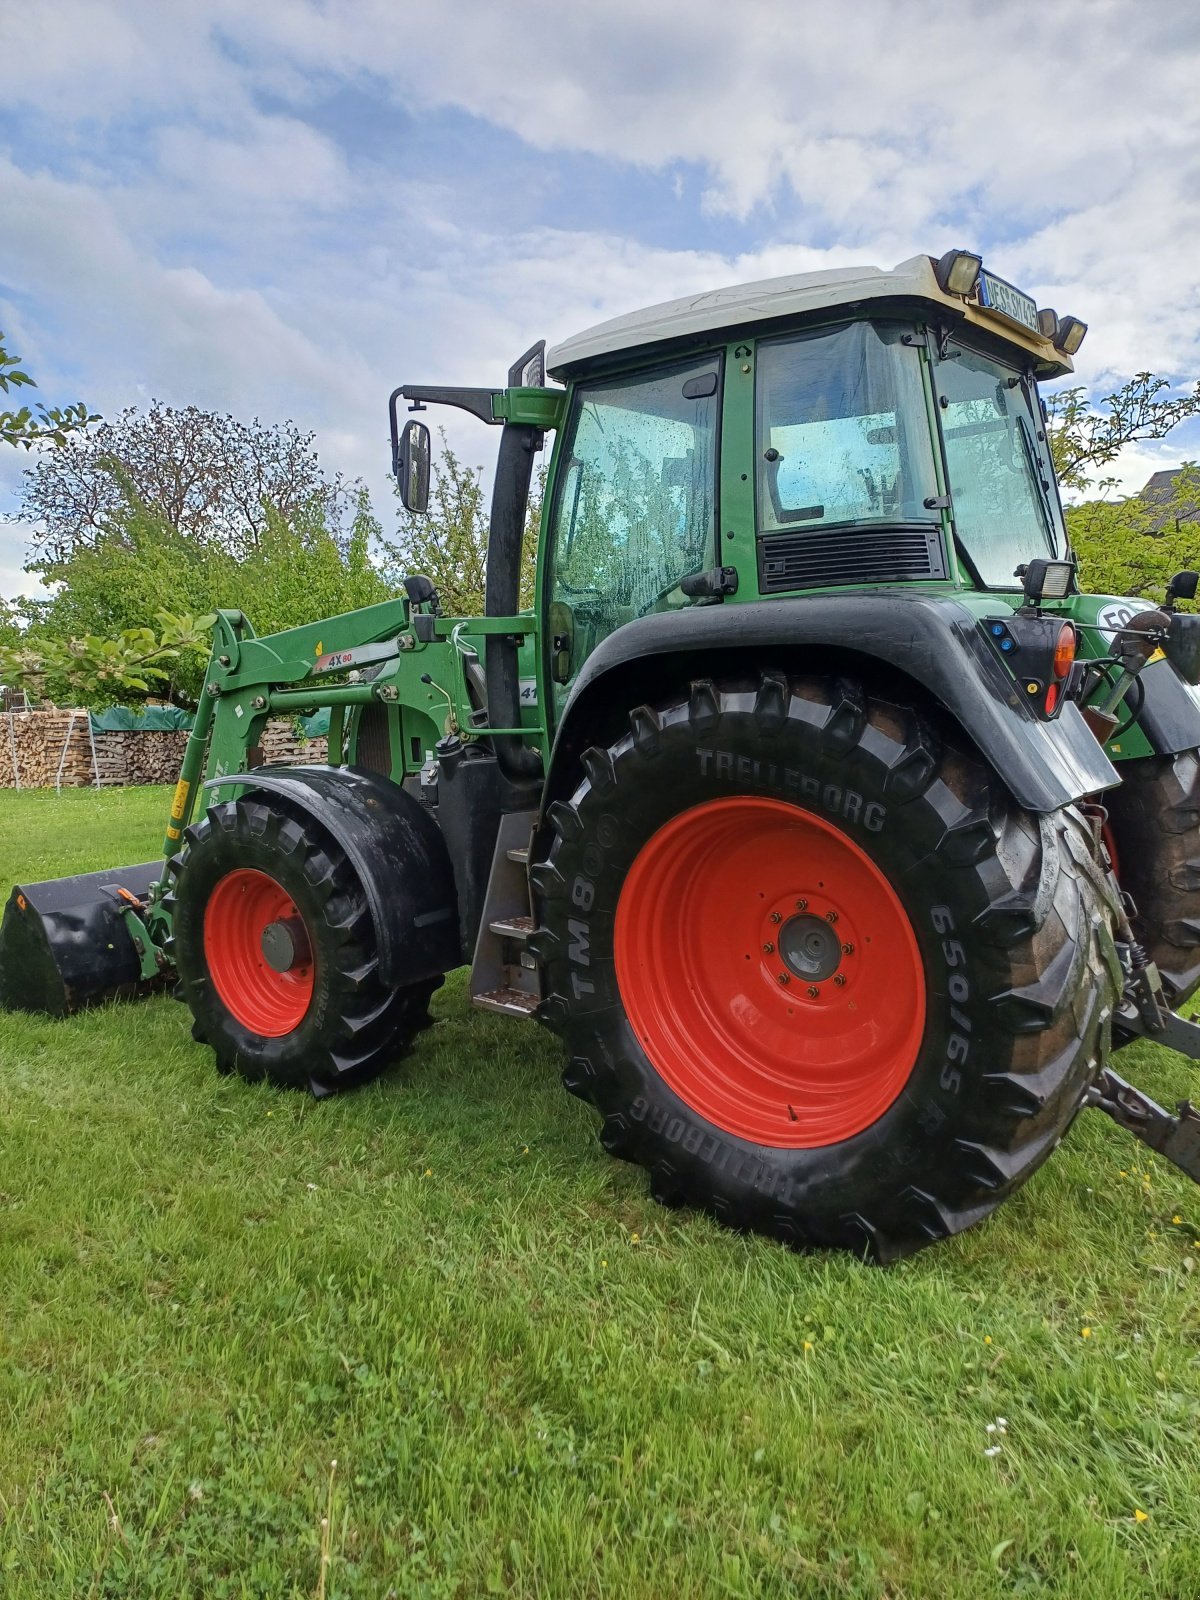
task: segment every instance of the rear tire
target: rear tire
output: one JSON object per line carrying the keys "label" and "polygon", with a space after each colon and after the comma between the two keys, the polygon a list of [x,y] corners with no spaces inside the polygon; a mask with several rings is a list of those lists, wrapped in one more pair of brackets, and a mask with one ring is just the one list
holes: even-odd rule
{"label": "rear tire", "polygon": [[[380,980],[375,934],[363,887],[351,862],[326,831],[276,797],[257,795],[213,806],[203,822],[187,830],[187,850],[171,862],[174,954],[180,981],[176,992],[193,1010],[194,1036],[213,1047],[219,1070],[323,1096],[367,1082],[400,1056],[420,1029],[429,1024],[428,1002],[440,979],[396,990]],[[272,959],[294,963],[283,971],[265,957],[262,940],[265,925],[282,929],[291,943]]]}
{"label": "rear tire", "polygon": [[1157,964],[1169,1002],[1176,1007],[1200,988],[1200,752],[1191,750],[1169,757],[1152,757],[1124,762],[1118,767],[1123,783],[1100,797],[1108,810],[1121,887],[1129,892],[1138,908],[1133,930],[1150,958]]}
{"label": "rear tire", "polygon": [[887,1262],[982,1220],[1035,1170],[1064,1135],[1107,1051],[1120,971],[1112,936],[1113,909],[1083,821],[1072,808],[1039,818],[1021,810],[980,761],[943,746],[914,711],[866,698],[859,684],[766,673],[756,683],[693,682],[690,694],[631,711],[629,735],[583,756],[586,777],[570,800],[552,804],[532,872],[539,926],[532,943],[547,972],[541,1019],[563,1037],[572,1055],[563,1082],[602,1113],[601,1144],[647,1169],[655,1199],[705,1208],[732,1227],[757,1230],[797,1246],[837,1246]]}

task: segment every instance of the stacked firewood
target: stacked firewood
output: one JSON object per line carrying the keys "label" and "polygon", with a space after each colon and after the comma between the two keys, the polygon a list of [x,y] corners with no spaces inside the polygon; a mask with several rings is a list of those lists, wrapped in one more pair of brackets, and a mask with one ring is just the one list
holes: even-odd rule
{"label": "stacked firewood", "polygon": [[17,711],[0,713],[0,788],[38,788],[56,785],[61,767],[61,783],[65,786],[87,785],[94,781],[87,712],[65,710]]}
{"label": "stacked firewood", "polygon": [[261,743],[262,759],[265,764],[278,765],[304,765],[326,762],[327,740],[324,736],[305,739],[298,731],[295,723],[289,719],[270,719],[264,731]]}
{"label": "stacked firewood", "polygon": [[155,730],[157,731],[98,731],[93,734],[99,783],[103,785],[133,785],[174,783],[178,777],[188,736],[186,731]]}
{"label": "stacked firewood", "polygon": [[[174,783],[178,777],[188,736],[183,730],[90,731],[87,711],[54,710],[0,713],[0,788],[23,788],[132,785]],[[261,747],[262,762],[275,765],[324,763],[328,741],[323,737],[305,739],[291,719],[271,719],[264,730]]]}

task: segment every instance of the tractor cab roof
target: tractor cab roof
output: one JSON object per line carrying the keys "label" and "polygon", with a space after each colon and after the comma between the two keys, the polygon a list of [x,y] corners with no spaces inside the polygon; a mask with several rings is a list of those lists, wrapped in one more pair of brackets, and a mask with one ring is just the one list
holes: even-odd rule
{"label": "tractor cab roof", "polygon": [[562,380],[595,363],[607,364],[627,352],[683,340],[691,345],[708,334],[795,319],[828,320],[828,314],[843,311],[853,316],[868,302],[891,302],[894,309],[924,302],[954,320],[965,320],[1018,347],[1033,364],[1039,378],[1059,377],[1073,370],[1072,363],[1050,340],[994,308],[980,303],[978,288],[974,298],[945,292],[938,283],[933,258],[917,254],[889,271],[868,265],[791,275],[716,289],[665,302],[606,321],[561,342],[547,354],[547,371]]}

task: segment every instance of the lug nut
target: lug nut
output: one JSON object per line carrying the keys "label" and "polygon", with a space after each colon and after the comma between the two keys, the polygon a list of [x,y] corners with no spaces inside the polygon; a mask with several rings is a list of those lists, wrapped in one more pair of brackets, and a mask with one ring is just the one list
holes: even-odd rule
{"label": "lug nut", "polygon": [[810,985],[807,990],[808,997],[815,999],[819,997],[820,991],[816,985]]}
{"label": "lug nut", "polygon": [[838,920],[838,914],[832,910],[828,912],[827,911],[825,919],[831,924],[835,924]]}
{"label": "lug nut", "polygon": [[839,973],[834,976],[835,985],[840,987],[845,985],[846,981],[845,974]]}
{"label": "lug nut", "polygon": [[770,921],[775,924],[779,924],[782,920],[782,914],[777,911],[771,913]]}
{"label": "lug nut", "polygon": [[801,912],[806,911],[808,907],[808,900],[805,898],[801,898],[796,901],[796,909]]}
{"label": "lug nut", "polygon": [[782,985],[786,985],[790,983],[790,974],[786,972],[780,972],[778,975],[778,982]]}
{"label": "lug nut", "polygon": [[775,947],[772,942],[765,942],[762,947],[763,953],[768,955],[774,953]]}
{"label": "lug nut", "polygon": [[848,955],[854,953],[855,947],[852,942],[844,942],[841,947],[843,954]]}

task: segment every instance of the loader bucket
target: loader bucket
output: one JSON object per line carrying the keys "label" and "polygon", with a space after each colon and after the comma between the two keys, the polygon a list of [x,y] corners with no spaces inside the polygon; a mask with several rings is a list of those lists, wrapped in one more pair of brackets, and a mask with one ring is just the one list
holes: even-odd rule
{"label": "loader bucket", "polygon": [[120,891],[144,901],[151,884],[162,876],[165,863],[157,861],[14,887],[0,923],[0,1008],[39,1012],[61,1017],[95,1003],[147,993],[164,981],[162,977],[142,978],[143,963],[123,914],[131,902]]}

